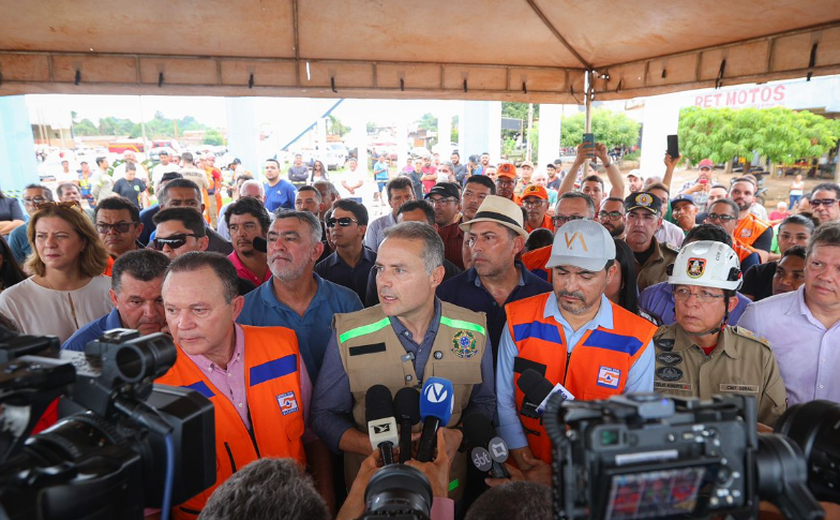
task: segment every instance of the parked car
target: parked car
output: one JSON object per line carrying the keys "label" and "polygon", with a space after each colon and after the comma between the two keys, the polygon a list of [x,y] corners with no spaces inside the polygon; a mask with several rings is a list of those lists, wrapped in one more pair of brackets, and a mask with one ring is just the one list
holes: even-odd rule
{"label": "parked car", "polygon": [[347,154],[347,150],[344,144],[339,142],[328,143],[323,151],[319,154],[322,158],[322,161],[328,169],[337,169],[345,164]]}

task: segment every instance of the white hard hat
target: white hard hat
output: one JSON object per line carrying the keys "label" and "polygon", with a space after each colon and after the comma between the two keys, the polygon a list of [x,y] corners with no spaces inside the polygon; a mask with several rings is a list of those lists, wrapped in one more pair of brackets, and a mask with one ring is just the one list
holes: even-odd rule
{"label": "white hard hat", "polygon": [[736,291],[742,286],[742,277],[739,258],[733,249],[724,243],[715,241],[698,241],[684,245],[680,251],[673,266],[668,281],[671,285],[690,285]]}

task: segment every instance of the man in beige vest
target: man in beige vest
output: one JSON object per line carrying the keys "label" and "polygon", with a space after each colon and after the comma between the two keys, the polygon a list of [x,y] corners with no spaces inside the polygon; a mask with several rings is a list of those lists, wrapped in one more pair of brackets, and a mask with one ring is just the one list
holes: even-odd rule
{"label": "man in beige vest", "polygon": [[365,417],[365,395],[369,388],[378,384],[387,386],[393,395],[403,387],[421,388],[425,378],[435,376],[451,380],[454,386],[453,413],[445,431],[451,460],[450,497],[457,500],[463,492],[466,472],[466,455],[454,453],[461,442],[461,433],[453,429],[466,413],[479,412],[492,419],[495,405],[492,349],[487,338],[485,315],[443,302],[435,297],[435,290],[444,278],[444,245],[432,226],[414,222],[405,222],[388,229],[379,250],[375,267],[379,305],[353,313],[336,315],[333,322],[334,334],[328,346],[314,393],[312,419],[315,431],[335,452],[345,452],[345,476],[348,486],[353,482],[362,460],[372,452]]}

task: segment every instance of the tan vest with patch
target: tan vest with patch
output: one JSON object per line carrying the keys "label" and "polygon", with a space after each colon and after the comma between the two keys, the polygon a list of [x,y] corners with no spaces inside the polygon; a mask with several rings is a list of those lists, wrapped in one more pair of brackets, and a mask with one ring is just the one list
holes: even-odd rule
{"label": "tan vest with patch", "polygon": [[[367,424],[365,420],[365,395],[370,387],[379,384],[386,386],[394,396],[402,387],[414,387],[420,390],[423,383],[416,375],[413,358],[407,355],[388,318],[379,305],[353,313],[334,315],[333,325],[339,342],[340,354],[349,382],[354,402],[352,412],[355,425],[360,432],[367,434]],[[481,364],[486,344],[486,315],[441,301],[441,315],[437,334],[423,372],[425,377],[440,377],[450,380],[454,387],[454,399],[452,416],[447,426],[452,427],[460,423],[463,410],[467,407],[474,385],[482,383]],[[450,496],[456,499],[462,495],[466,471],[466,457],[460,453],[452,462]],[[348,488],[355,478],[364,456],[345,453],[345,476]],[[412,431],[419,432],[422,426],[417,424]]]}

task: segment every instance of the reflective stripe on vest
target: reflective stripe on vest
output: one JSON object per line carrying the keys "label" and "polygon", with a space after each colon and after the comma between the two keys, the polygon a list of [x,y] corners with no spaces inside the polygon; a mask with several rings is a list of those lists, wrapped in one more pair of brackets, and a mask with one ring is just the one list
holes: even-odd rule
{"label": "reflective stripe on vest", "polygon": [[175,365],[155,383],[183,387],[196,391],[210,400],[214,406],[216,462],[216,481],[214,485],[172,510],[172,517],[178,519],[194,519],[203,508],[213,491],[237,470],[260,457],[283,457],[296,459],[303,469],[306,462],[301,438],[304,432],[303,407],[300,385],[300,359],[296,335],[292,330],[280,327],[256,327],[242,326],[245,336],[244,360],[246,397],[251,419],[251,433],[245,426],[230,400],[218,390],[195,363],[179,349]]}
{"label": "reflective stripe on vest", "polygon": [[553,384],[561,383],[579,400],[603,399],[624,392],[630,368],[650,342],[657,329],[655,325],[611,303],[613,315],[613,329],[598,328],[585,332],[569,355],[562,325],[551,316],[543,317],[548,298],[554,297],[553,293],[546,293],[507,304],[506,309],[509,331],[519,353],[514,362],[514,389],[516,406],[533,455],[551,464],[551,443],[534,408],[540,403],[528,403],[516,384],[521,373],[530,368],[538,371]]}
{"label": "reflective stripe on vest", "polygon": [[[390,325],[390,319],[387,317],[374,323],[354,328],[343,333],[339,337],[339,342],[344,343],[352,339],[377,332],[382,329]],[[459,328],[468,330],[479,333],[486,336],[486,329],[478,324],[462,320],[451,319],[441,315],[439,322],[444,325],[454,328]]]}

